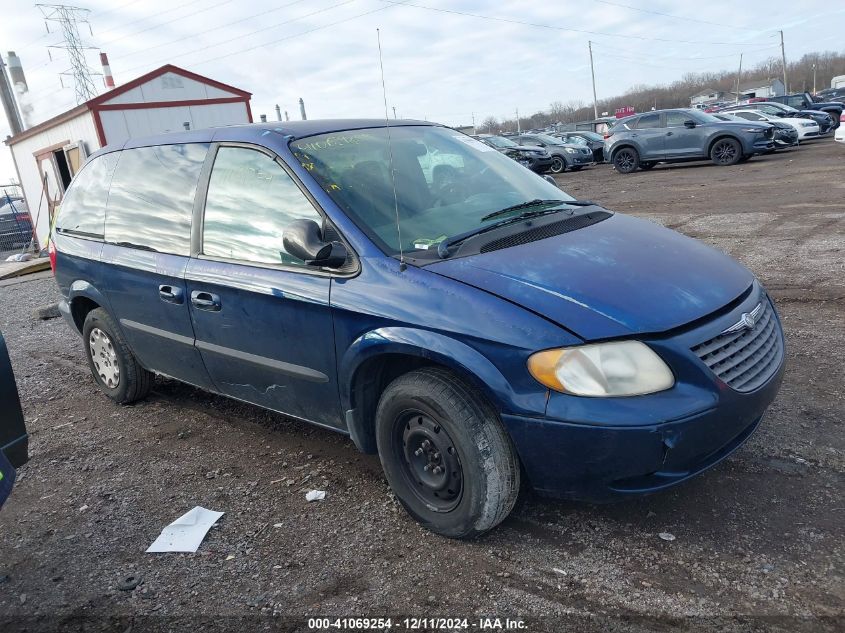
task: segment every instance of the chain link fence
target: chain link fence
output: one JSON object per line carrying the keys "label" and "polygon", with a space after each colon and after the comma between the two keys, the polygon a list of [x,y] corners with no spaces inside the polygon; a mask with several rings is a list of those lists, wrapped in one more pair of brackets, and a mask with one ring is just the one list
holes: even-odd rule
{"label": "chain link fence", "polygon": [[38,245],[34,230],[34,221],[24,200],[19,185],[0,186],[0,262],[10,256],[25,253],[37,253]]}

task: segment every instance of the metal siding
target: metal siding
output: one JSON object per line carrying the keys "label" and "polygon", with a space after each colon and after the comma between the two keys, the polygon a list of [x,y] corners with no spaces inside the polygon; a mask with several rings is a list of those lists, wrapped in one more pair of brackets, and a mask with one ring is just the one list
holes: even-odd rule
{"label": "metal siding", "polygon": [[192,129],[200,129],[228,125],[245,123],[249,122],[245,103],[234,103],[190,106],[190,112]]}
{"label": "metal siding", "polygon": [[[36,228],[36,232],[41,246],[45,246],[49,232],[49,221],[46,202],[41,200],[41,182],[37,164],[34,154],[40,150],[65,141],[75,142],[80,140],[84,142],[88,155],[100,148],[92,114],[87,111],[74,118],[44,130],[11,146],[18,168],[21,184]],[[41,202],[41,213],[37,211]]]}
{"label": "metal siding", "polygon": [[[238,95],[174,73],[166,73],[107,101],[103,105],[175,101],[222,98],[230,98]],[[181,86],[179,87],[166,87],[168,86]]]}

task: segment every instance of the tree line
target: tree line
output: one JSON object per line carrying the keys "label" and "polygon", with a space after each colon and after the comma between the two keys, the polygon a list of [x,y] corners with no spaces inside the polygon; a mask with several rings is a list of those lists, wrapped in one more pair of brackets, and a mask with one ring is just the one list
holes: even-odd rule
{"label": "tree line", "polygon": [[[690,107],[690,97],[702,91],[710,89],[727,92],[735,91],[737,84],[737,71],[722,70],[713,72],[686,73],[678,80],[668,85],[635,85],[622,94],[611,98],[601,99],[597,103],[599,115],[606,111],[612,117],[617,107],[633,106],[636,112],[667,108]],[[796,61],[787,63],[788,92],[813,91],[815,66],[815,84],[818,91],[829,88],[832,77],[845,74],[845,52],[808,53]],[[545,128],[559,123],[566,124],[593,119],[593,105],[582,100],[572,100],[567,102],[557,101],[551,103],[548,109],[519,119],[521,129]],[[760,80],[764,81],[783,78],[782,63],[780,57],[771,57],[749,69],[743,69],[739,84]],[[517,118],[499,120],[495,117],[486,117],[478,128],[478,132],[491,133],[517,131]]]}

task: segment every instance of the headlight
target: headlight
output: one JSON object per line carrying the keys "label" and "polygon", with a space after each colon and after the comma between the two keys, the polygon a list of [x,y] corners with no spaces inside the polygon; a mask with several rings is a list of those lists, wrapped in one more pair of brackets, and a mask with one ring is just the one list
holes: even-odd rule
{"label": "headlight", "polygon": [[765,133],[766,130],[763,128],[743,128],[742,131],[748,133]]}
{"label": "headlight", "polygon": [[575,395],[601,397],[643,395],[669,389],[674,385],[674,377],[671,371],[655,352],[639,341],[619,341],[548,350],[533,354],[528,360],[528,369],[532,376],[542,384],[554,390]]}
{"label": "headlight", "polygon": [[567,147],[563,149],[565,151],[572,154],[577,153],[577,150],[574,148]]}
{"label": "headlight", "polygon": [[815,122],[813,122],[807,121],[809,122],[804,122],[800,123],[801,127],[813,127],[817,125]]}

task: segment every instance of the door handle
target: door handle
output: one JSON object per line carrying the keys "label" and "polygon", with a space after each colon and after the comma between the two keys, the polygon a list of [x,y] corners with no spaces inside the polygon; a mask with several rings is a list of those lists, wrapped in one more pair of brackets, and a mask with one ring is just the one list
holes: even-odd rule
{"label": "door handle", "polygon": [[220,298],[218,295],[209,292],[201,291],[192,291],[191,296],[191,303],[195,308],[207,311],[220,311],[222,306]]}
{"label": "door handle", "polygon": [[175,287],[171,285],[159,285],[159,295],[161,300],[167,302],[177,304],[182,304],[184,300],[184,294],[181,288]]}

